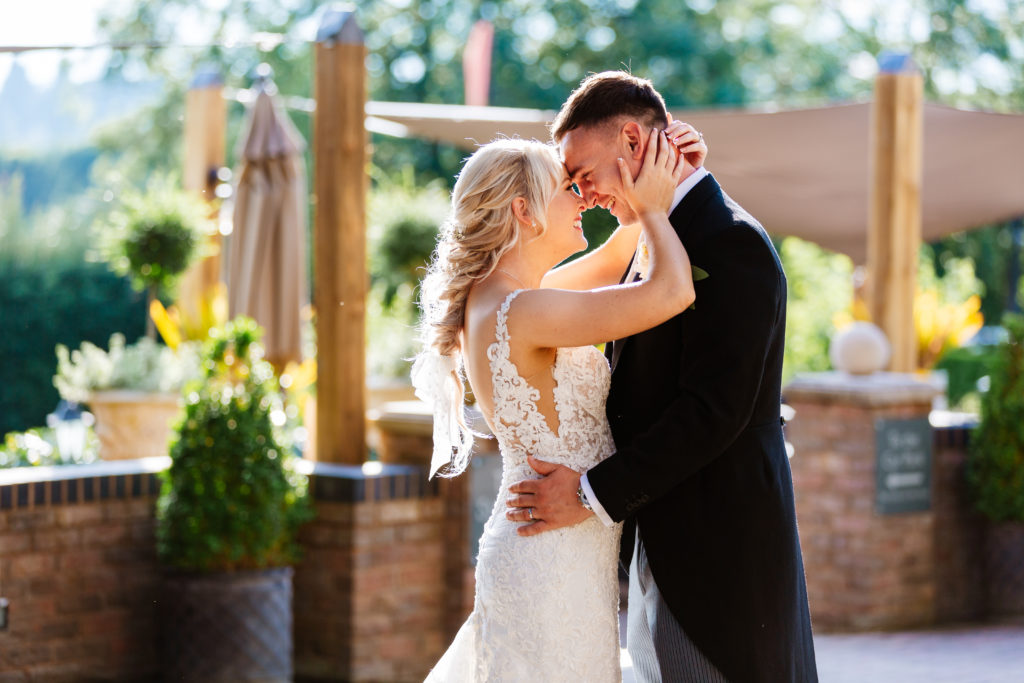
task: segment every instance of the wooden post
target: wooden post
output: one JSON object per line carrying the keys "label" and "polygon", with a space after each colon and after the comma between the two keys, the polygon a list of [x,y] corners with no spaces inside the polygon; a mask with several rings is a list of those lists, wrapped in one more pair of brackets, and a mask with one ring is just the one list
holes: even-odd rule
{"label": "wooden post", "polygon": [[[185,153],[184,157],[183,186],[185,190],[196,192],[213,205],[217,180],[216,173],[226,162],[226,142],[227,108],[223,93],[223,83],[219,73],[204,71],[196,75],[187,91],[184,124]],[[198,320],[201,316],[201,302],[220,281],[221,259],[221,238],[219,232],[209,238],[212,242],[212,253],[193,265],[182,277],[179,283],[177,304],[185,320]]]}
{"label": "wooden post", "polygon": [[314,83],[316,106],[313,131],[314,149],[315,273],[314,292],[318,344],[316,460],[357,465],[365,460],[365,306],[368,284],[366,260],[366,208],[368,141],[365,126],[366,83],[365,66],[366,50],[362,33],[352,10],[332,9],[325,14],[318,32],[314,58]]}
{"label": "wooden post", "polygon": [[880,71],[876,81],[872,114],[871,163],[872,172],[868,238],[868,302],[872,321],[886,333],[892,346],[891,370],[895,372],[914,372],[917,368],[917,345],[913,314],[919,249],[921,241],[921,189],[922,171],[923,91],[922,78],[914,62],[906,55],[884,55],[879,59]]}

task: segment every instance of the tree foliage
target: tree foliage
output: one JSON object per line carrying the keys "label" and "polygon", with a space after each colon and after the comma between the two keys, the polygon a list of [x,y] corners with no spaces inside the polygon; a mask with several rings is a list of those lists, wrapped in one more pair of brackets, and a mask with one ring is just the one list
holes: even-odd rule
{"label": "tree foliage", "polygon": [[[490,102],[495,105],[555,109],[587,72],[623,67],[652,78],[672,108],[799,107],[870,98],[878,55],[884,50],[908,51],[922,70],[927,100],[949,105],[1019,113],[1024,107],[1024,1],[934,0],[882,1],[750,0],[367,0],[356,7],[358,21],[365,34],[370,99],[460,104],[463,100],[462,51],[475,20],[492,21],[495,31]],[[109,5],[99,28],[109,41],[169,44],[167,48],[114,51],[108,68],[112,81],[154,75],[166,84],[163,100],[99,134],[96,151],[76,152],[64,166],[90,166],[94,185],[117,194],[127,186],[141,187],[153,173],[177,172],[181,167],[184,93],[193,77],[202,70],[218,71],[229,88],[248,87],[255,66],[267,62],[283,95],[312,97],[313,40],[325,4],[316,0],[225,0],[215,3],[133,0]],[[1021,259],[1008,226],[994,226],[949,238],[936,245],[934,263],[940,277],[949,258],[971,257],[983,282],[982,311],[987,321],[997,321],[1019,293],[1010,259]],[[792,245],[786,258],[792,290],[807,294],[791,297],[790,326],[800,331],[789,339],[788,369],[814,369],[824,364],[829,314],[839,301],[815,301],[815,290],[799,284],[800,271],[823,272],[824,260]],[[443,144],[373,135],[373,164],[390,176],[412,168],[414,185],[452,184],[466,152]],[[61,180],[49,195],[35,186],[36,169],[62,167],[55,157],[38,162],[0,161],[0,176],[15,170],[33,182],[29,197],[57,197],[78,187]],[[246,109],[234,101],[228,111],[228,165],[233,165]],[[583,224],[592,245],[599,243],[614,221],[603,211],[588,211]],[[311,137],[311,114],[292,108],[289,116],[308,141]],[[202,27],[206,47],[182,47],[197,40],[182,34],[181,26]],[[843,269],[835,285],[849,291]],[[93,341],[105,339],[115,329],[103,329]],[[61,340],[75,346],[83,340],[61,336]],[[715,168],[714,140],[708,167]]]}

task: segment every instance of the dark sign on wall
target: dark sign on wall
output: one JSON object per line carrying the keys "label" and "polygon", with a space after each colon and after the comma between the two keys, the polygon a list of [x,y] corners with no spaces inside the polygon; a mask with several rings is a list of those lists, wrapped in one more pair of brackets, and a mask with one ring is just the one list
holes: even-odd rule
{"label": "dark sign on wall", "polygon": [[927,418],[909,419],[877,419],[875,423],[876,443],[876,510],[881,514],[927,511],[931,506],[932,430]]}

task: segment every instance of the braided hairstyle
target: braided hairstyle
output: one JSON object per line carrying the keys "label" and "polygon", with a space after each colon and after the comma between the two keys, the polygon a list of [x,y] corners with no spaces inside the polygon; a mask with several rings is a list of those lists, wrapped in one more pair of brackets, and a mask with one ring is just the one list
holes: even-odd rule
{"label": "braided hairstyle", "polygon": [[[564,168],[554,148],[550,144],[518,139],[499,139],[481,147],[468,159],[459,175],[452,194],[452,212],[441,228],[438,242],[422,286],[420,304],[422,310],[421,333],[423,348],[416,361],[433,353],[447,360],[449,370],[441,398],[435,400],[435,421],[440,413],[437,401],[441,399],[456,418],[450,443],[455,445],[451,465],[443,472],[443,476],[455,476],[468,464],[472,433],[466,424],[462,409],[465,396],[460,334],[464,326],[466,302],[472,285],[492,274],[502,256],[517,245],[522,235],[521,226],[512,209],[513,200],[522,196],[542,235],[548,205],[557,191],[564,173]],[[435,443],[439,437],[435,428]]]}

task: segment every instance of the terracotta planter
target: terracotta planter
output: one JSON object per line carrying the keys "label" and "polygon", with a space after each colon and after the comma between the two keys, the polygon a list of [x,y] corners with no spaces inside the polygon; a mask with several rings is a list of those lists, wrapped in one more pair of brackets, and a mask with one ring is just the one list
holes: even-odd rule
{"label": "terracotta planter", "polygon": [[1000,522],[988,524],[986,537],[986,571],[989,613],[998,616],[1024,615],[1024,522]]}
{"label": "terracotta planter", "polygon": [[100,457],[105,460],[129,459],[167,455],[172,431],[171,425],[179,412],[179,397],[174,394],[160,394],[132,391],[104,391],[92,393],[88,402],[96,421],[95,431],[100,442]]}
{"label": "terracotta planter", "polygon": [[276,569],[189,575],[166,575],[163,579],[160,600],[161,632],[161,670],[164,680],[218,683],[290,681],[293,675],[292,604],[292,568],[286,567]]}

